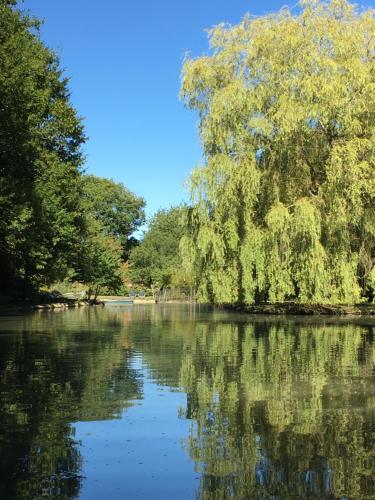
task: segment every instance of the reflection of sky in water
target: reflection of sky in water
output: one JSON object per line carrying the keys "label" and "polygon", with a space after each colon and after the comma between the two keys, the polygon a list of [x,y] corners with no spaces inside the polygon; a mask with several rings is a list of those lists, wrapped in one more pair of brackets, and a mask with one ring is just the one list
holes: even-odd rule
{"label": "reflection of sky in water", "polygon": [[76,438],[81,444],[80,450],[83,457],[85,481],[83,482],[80,498],[90,500],[126,498],[159,499],[165,498],[192,499],[199,485],[199,475],[194,472],[194,465],[181,447],[181,440],[189,433],[190,421],[176,418],[180,407],[186,405],[186,395],[178,392],[171,393],[168,387],[158,386],[149,379],[149,371],[145,369],[141,356],[137,356],[132,359],[131,368],[140,372],[144,379],[142,400],[134,401],[135,405],[124,412],[119,420],[92,422],[79,422],[75,424]]}

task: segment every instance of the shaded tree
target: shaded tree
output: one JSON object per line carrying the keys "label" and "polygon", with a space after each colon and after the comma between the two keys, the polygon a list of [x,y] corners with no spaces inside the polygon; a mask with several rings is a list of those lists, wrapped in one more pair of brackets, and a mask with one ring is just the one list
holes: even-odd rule
{"label": "shaded tree", "polygon": [[96,300],[98,295],[104,291],[108,291],[116,293],[123,283],[121,278],[122,252],[123,248],[118,240],[104,233],[99,222],[94,219],[88,219],[86,222],[87,227],[79,251],[78,269],[74,277],[88,286],[87,293],[88,299]]}
{"label": "shaded tree", "polygon": [[63,76],[57,56],[43,44],[39,36],[39,22],[20,12],[16,7],[16,3],[2,0],[0,5],[0,209],[2,216],[0,222],[0,285],[2,289],[13,287],[20,282],[26,287],[36,287],[64,276],[76,260],[76,250],[82,228],[81,191],[80,175],[83,158],[81,148],[85,138],[81,121],[69,100],[68,80]]}

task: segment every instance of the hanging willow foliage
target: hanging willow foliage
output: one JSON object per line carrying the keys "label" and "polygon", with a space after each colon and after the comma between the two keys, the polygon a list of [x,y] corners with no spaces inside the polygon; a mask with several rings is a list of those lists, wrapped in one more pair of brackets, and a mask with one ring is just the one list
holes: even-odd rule
{"label": "hanging willow foliage", "polygon": [[356,302],[373,297],[375,282],[375,26],[373,11],[361,11],[344,0],[321,1],[303,0],[298,16],[283,8],[279,13],[256,18],[247,15],[237,26],[221,24],[210,30],[211,55],[184,61],[181,94],[186,106],[199,112],[201,138],[206,160],[205,166],[194,170],[191,179],[192,206],[187,216],[186,234],[181,243],[185,263],[196,278],[200,299],[220,303],[296,300],[303,302]]}

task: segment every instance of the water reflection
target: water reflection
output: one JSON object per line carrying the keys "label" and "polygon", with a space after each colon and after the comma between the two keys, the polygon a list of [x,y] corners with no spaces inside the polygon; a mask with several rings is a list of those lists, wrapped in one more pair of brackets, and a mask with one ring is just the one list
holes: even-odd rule
{"label": "water reflection", "polygon": [[51,498],[56,497],[64,499],[76,498],[79,493],[83,475],[81,454],[70,423],[80,420],[98,420],[118,417],[124,408],[133,400],[141,397],[141,382],[137,374],[130,366],[130,355],[127,345],[126,333],[122,333],[118,321],[107,321],[104,328],[96,315],[81,311],[76,313],[39,314],[2,321],[0,335],[0,476],[2,498],[13,499]]}
{"label": "water reflection", "polygon": [[[186,393],[186,403],[168,414],[168,426],[172,431],[180,418],[190,422],[190,431],[180,436],[180,443],[200,477],[196,497],[206,499],[294,499],[375,498],[375,365],[374,322],[349,322],[253,318],[180,306],[112,308],[35,314],[27,317],[5,318],[0,323],[0,479],[7,498],[75,498],[80,495],[85,469],[82,458],[82,448],[73,434],[72,422],[124,418],[124,410],[142,398],[145,382]],[[123,498],[125,485],[119,485],[119,498]]]}
{"label": "water reflection", "polygon": [[186,345],[180,373],[180,382],[188,394],[187,416],[196,420],[185,446],[202,474],[200,497],[205,498],[299,498],[336,498],[347,494],[352,498],[368,498],[375,495],[373,474],[375,470],[374,357],[373,328],[357,326],[323,326],[297,325],[292,322],[273,324],[259,322],[251,325],[239,324],[202,324],[194,342]]}

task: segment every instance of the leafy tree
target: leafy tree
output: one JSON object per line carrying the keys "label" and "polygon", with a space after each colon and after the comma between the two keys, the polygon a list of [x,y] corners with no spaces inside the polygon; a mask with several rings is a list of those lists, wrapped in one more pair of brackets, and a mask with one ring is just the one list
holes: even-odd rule
{"label": "leafy tree", "polygon": [[0,6],[0,209],[2,216],[0,222],[0,289],[7,290],[22,287],[23,293],[71,277],[83,280],[96,294],[103,285],[112,290],[118,287],[121,258],[126,256],[134,241],[131,235],[144,221],[144,200],[135,196],[121,184],[91,176],[83,176],[81,169],[83,162],[81,147],[85,139],[82,122],[69,100],[68,80],[63,76],[56,55],[44,45],[39,36],[39,22],[20,12],[16,7],[17,3],[1,0]]}
{"label": "leafy tree", "polygon": [[85,237],[82,241],[80,250],[79,269],[76,277],[79,281],[88,285],[87,295],[89,299],[96,299],[99,293],[105,289],[112,292],[116,292],[122,285],[121,272],[122,258],[121,260],[122,248],[118,240],[104,233],[99,222],[93,219],[87,221],[87,225]]}
{"label": "leafy tree", "polygon": [[168,210],[159,210],[151,220],[148,229],[139,245],[134,248],[130,255],[129,261],[132,271],[132,276],[134,281],[149,287],[153,285],[158,288],[169,286],[172,282],[174,277],[181,267],[181,263],[179,251],[179,243],[183,232],[182,218],[185,208],[181,207],[173,207]]}
{"label": "leafy tree", "polygon": [[195,170],[191,178],[192,209],[188,212],[186,233],[181,244],[186,268],[195,273],[200,298],[218,303],[252,303],[258,300],[274,300],[296,299],[303,302],[356,302],[372,295],[375,258],[375,96],[374,89],[375,53],[375,25],[373,11],[362,12],[344,0],[321,1],[303,0],[298,16],[284,8],[279,13],[257,18],[247,17],[237,26],[219,25],[210,31],[211,54],[197,59],[187,59],[184,66],[181,94],[187,106],[199,112],[201,137],[206,159],[206,165]]}
{"label": "leafy tree", "polygon": [[123,290],[127,274],[123,260],[127,255],[135,240],[131,235],[144,221],[144,199],[135,196],[120,183],[116,183],[112,180],[96,177],[92,175],[86,175],[82,177],[83,187],[83,205],[85,212],[85,235],[81,243],[79,269],[76,279],[88,284],[88,296],[94,295],[94,300],[99,293],[104,290],[116,293]]}
{"label": "leafy tree", "polygon": [[91,175],[83,175],[84,197],[84,206],[88,213],[101,223],[102,229],[106,234],[118,239],[124,250],[124,256],[127,257],[129,250],[134,245],[135,241],[132,235],[145,221],[145,216],[144,211],[145,203],[144,199],[135,195],[130,191],[121,183],[117,183],[110,179],[101,178]]}
{"label": "leafy tree", "polygon": [[41,42],[39,35],[39,22],[21,13],[16,7],[16,2],[1,0],[0,5],[0,241],[0,288],[6,289],[20,283],[26,286],[34,287],[64,276],[76,260],[76,249],[80,240],[82,224],[80,169],[83,161],[81,146],[85,139],[81,121],[69,100],[68,81],[62,74],[57,56]]}

